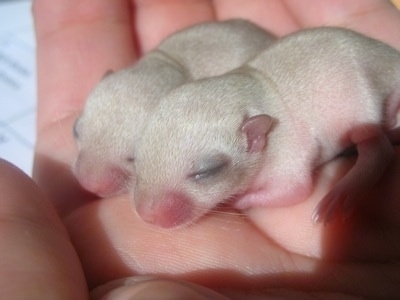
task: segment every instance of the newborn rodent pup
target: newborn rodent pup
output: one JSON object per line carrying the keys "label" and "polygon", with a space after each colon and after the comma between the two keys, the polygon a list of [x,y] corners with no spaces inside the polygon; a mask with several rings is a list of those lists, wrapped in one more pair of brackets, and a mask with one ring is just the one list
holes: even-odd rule
{"label": "newborn rodent pup", "polygon": [[120,193],[131,192],[135,181],[134,165],[138,143],[155,107],[159,104],[161,97],[167,95],[170,91],[188,81],[205,77],[221,75],[240,66],[273,42],[275,38],[264,30],[249,22],[242,20],[228,20],[230,21],[202,23],[178,32],[164,40],[157,48],[146,55],[131,67],[114,73],[108,72],[90,94],[87,100],[84,110],[74,125],[74,136],[78,146],[79,153],[73,167],[74,172],[80,184],[86,189],[101,196],[109,196]]}
{"label": "newborn rodent pup", "polygon": [[170,228],[189,224],[213,208],[226,201],[241,209],[258,206],[281,206],[303,201],[312,193],[316,168],[355,147],[358,154],[357,162],[320,202],[312,217],[314,221],[328,222],[339,217],[347,217],[362,199],[369,188],[381,178],[393,155],[393,143],[398,142],[398,114],[400,102],[400,52],[386,44],[346,29],[322,27],[300,31],[281,38],[243,66],[223,75],[188,82],[173,90],[162,99],[150,117],[135,152],[134,164],[136,176],[133,192],[133,203],[142,219],[161,227]]}

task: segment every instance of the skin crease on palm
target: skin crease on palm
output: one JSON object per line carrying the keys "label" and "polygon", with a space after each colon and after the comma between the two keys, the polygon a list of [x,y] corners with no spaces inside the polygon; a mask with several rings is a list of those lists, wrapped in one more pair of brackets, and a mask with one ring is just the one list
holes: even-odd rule
{"label": "skin crease on palm", "polygon": [[[150,274],[176,280],[184,280],[217,290],[233,299],[243,299],[242,289],[251,288],[254,295],[271,296],[277,295],[328,298],[336,299],[354,296],[370,296],[374,298],[394,298],[400,295],[400,204],[396,197],[400,194],[400,149],[396,148],[397,156],[387,173],[364,201],[364,205],[343,222],[337,221],[325,226],[311,223],[311,213],[320,199],[353,162],[353,158],[339,159],[319,169],[315,191],[308,200],[295,206],[282,208],[254,209],[240,213],[227,209],[209,214],[190,227],[178,230],[160,230],[142,222],[131,210],[128,195],[100,200],[81,191],[69,168],[76,153],[71,127],[90,90],[108,69],[118,69],[132,63],[142,54],[155,47],[160,40],[175,31],[197,22],[241,17],[249,19],[279,36],[307,27],[322,25],[345,26],[382,40],[400,50],[400,14],[388,1],[368,0],[347,1],[275,0],[218,0],[214,1],[160,0],[35,0],[33,9],[38,43],[39,110],[38,115],[38,134],[34,178],[40,189],[29,180],[5,163],[0,163],[0,189],[3,193],[0,208],[0,250],[2,257],[0,272],[0,299],[46,299],[84,299],[89,298],[86,285],[93,289],[119,278]],[[185,283],[151,279],[132,285],[132,281],[118,281],[97,289],[92,297],[98,299],[127,299],[128,295],[137,299],[164,295],[163,299],[226,299],[200,287]]]}

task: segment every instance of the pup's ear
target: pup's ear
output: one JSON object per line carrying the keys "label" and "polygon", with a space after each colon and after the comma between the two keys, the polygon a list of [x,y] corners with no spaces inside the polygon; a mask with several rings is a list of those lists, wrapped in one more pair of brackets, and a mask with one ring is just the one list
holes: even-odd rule
{"label": "pup's ear", "polygon": [[245,135],[246,133],[248,147],[247,148],[248,152],[252,153],[256,153],[262,151],[266,144],[267,134],[270,129],[272,125],[273,120],[270,116],[265,114],[261,114],[247,118],[243,121],[242,125],[241,130]]}

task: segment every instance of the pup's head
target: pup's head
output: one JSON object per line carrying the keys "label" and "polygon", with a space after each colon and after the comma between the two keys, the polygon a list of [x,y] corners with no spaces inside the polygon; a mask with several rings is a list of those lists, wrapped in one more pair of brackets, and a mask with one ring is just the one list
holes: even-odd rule
{"label": "pup's head", "polygon": [[108,196],[130,190],[134,176],[133,167],[133,162],[135,158],[135,150],[142,134],[143,129],[147,124],[148,120],[154,109],[158,105],[160,98],[172,89],[186,81],[186,75],[180,66],[157,51],[149,53],[133,66],[114,73],[108,72],[92,92],[88,99],[84,110],[74,126],[74,134],[79,150],[79,154],[74,167],[75,173],[79,181],[84,188],[101,196]]}
{"label": "pup's head", "polygon": [[73,167],[73,170],[80,184],[87,190],[102,196],[109,196],[120,192],[126,189],[132,175],[133,165],[133,155],[135,144],[135,138],[132,134],[132,125],[134,121],[131,116],[133,116],[126,111],[133,108],[126,108],[126,104],[133,95],[120,85],[124,83],[128,70],[115,73],[107,72],[99,83],[90,94],[86,103],[84,110],[75,122],[73,130],[74,137],[77,144],[79,153]]}
{"label": "pup's head", "polygon": [[237,82],[231,78],[226,79],[221,76],[184,85],[169,94],[161,103],[153,115],[143,134],[140,145],[137,149],[135,162],[136,182],[134,189],[134,203],[136,210],[143,220],[165,228],[177,227],[192,222],[220,203],[228,200],[247,189],[250,180],[254,177],[261,166],[260,161],[262,151],[266,142],[266,136],[271,124],[271,118],[262,114],[255,114],[255,110],[248,107],[249,99],[241,101],[240,97],[259,97],[252,92],[251,82]]}

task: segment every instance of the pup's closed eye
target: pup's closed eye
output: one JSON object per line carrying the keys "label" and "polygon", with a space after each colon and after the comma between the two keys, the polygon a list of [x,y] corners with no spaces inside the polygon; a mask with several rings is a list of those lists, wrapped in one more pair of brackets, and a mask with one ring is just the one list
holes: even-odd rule
{"label": "pup's closed eye", "polygon": [[202,181],[216,176],[222,173],[228,167],[231,162],[230,157],[224,154],[220,153],[198,160],[194,165],[194,171],[187,176],[197,182],[201,182]]}

